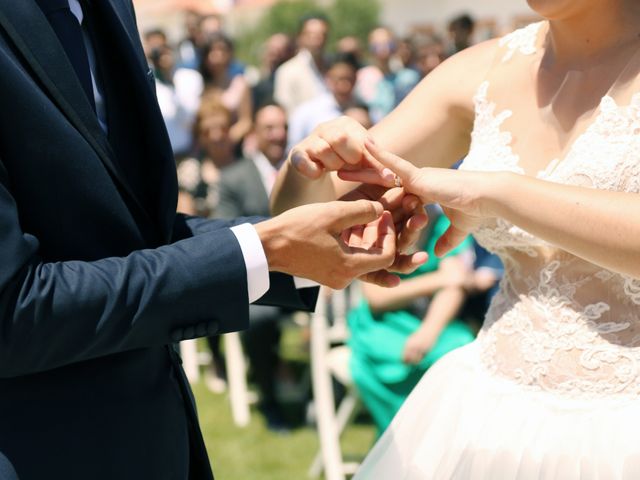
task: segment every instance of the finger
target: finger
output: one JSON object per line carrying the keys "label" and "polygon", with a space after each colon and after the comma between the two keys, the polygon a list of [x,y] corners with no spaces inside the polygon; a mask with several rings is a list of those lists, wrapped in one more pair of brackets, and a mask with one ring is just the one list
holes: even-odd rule
{"label": "finger", "polygon": [[399,285],[401,281],[399,277],[391,273],[386,270],[380,270],[368,273],[361,276],[360,280],[383,287],[388,288],[393,288]]}
{"label": "finger", "polygon": [[403,206],[405,194],[404,189],[400,188],[390,188],[385,191],[378,201],[379,201],[387,211],[391,212],[395,223],[404,223],[407,217]]}
{"label": "finger", "polygon": [[467,236],[468,232],[457,227],[452,224],[438,240],[434,248],[434,252],[438,257],[442,257],[462,243]]}
{"label": "finger", "polygon": [[409,255],[400,254],[396,255],[393,264],[388,269],[388,271],[396,273],[407,274],[414,272],[417,268],[425,263],[428,259],[428,254],[422,250]]}
{"label": "finger", "polygon": [[[387,190],[385,187],[377,185],[367,184],[362,184],[356,188],[341,197],[339,200],[347,201],[351,201],[361,199],[365,199],[372,200],[376,201],[380,199]],[[380,202],[384,205],[385,207],[384,202]],[[386,206],[385,209],[389,209]]]}
{"label": "finger", "polygon": [[395,227],[391,213],[385,210],[377,223],[377,237],[374,242],[375,247],[382,249],[384,251],[388,248],[393,248],[393,256],[396,252],[396,242],[397,236]]}
{"label": "finger", "polygon": [[368,153],[383,166],[389,168],[399,176],[405,183],[410,181],[417,173],[419,169],[409,162],[394,154],[383,150],[368,139],[365,143],[365,147]]}
{"label": "finger", "polygon": [[380,218],[378,225],[378,238],[375,246],[365,249],[349,247],[350,260],[353,269],[360,270],[361,274],[387,268],[392,264],[395,257],[395,253],[396,237],[392,219],[390,213],[385,211]]}
{"label": "finger", "polygon": [[363,239],[365,228],[365,226],[361,225],[357,225],[352,227],[350,231],[345,229],[345,231],[350,233],[349,237],[345,243],[350,246],[363,246]]}
{"label": "finger", "polygon": [[324,171],[323,167],[311,159],[307,152],[300,148],[293,148],[290,154],[290,162],[294,169],[302,175],[310,179],[317,179],[322,175]]}
{"label": "finger", "polygon": [[357,128],[359,129],[355,131],[347,126],[343,125],[339,128],[325,129],[319,128],[319,137],[326,141],[332,148],[336,155],[342,159],[345,163],[353,165],[362,163],[364,147],[363,143],[366,132],[358,123]]}
{"label": "finger", "polygon": [[380,230],[380,219],[379,219],[364,226],[362,233],[362,241],[360,245],[364,248],[377,247],[379,248],[378,240],[382,232]]}
{"label": "finger", "polygon": [[386,168],[379,170],[371,168],[362,168],[357,170],[343,168],[337,171],[339,179],[347,181],[378,185],[389,187],[395,187],[395,174],[390,170]]}
{"label": "finger", "polygon": [[366,200],[357,200],[355,201],[340,201],[330,202],[329,204],[335,219],[332,225],[335,233],[339,233],[346,229],[356,225],[365,225],[379,218],[382,214],[384,210],[382,205],[378,202]]}
{"label": "finger", "polygon": [[414,195],[410,194],[405,194],[402,200],[402,204],[405,212],[410,213],[415,213],[422,210],[422,203],[418,197]]}
{"label": "finger", "polygon": [[420,238],[422,230],[428,225],[428,216],[422,213],[422,214],[411,216],[399,230],[398,241],[397,248],[399,252],[404,253],[413,248]]}
{"label": "finger", "polygon": [[306,145],[307,145],[306,149],[311,159],[317,163],[323,166],[324,169],[332,171],[341,169],[345,164],[344,160],[338,156],[329,143],[320,137],[310,137],[307,141]]}

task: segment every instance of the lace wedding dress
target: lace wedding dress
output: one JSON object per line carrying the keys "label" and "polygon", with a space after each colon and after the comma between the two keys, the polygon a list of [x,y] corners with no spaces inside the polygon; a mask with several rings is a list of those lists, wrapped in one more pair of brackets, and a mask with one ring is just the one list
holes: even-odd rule
{"label": "lace wedding dress", "polygon": [[[501,257],[506,272],[476,341],[445,356],[424,376],[361,467],[355,479],[405,480],[596,479],[640,479],[640,282],[584,261],[500,219],[488,221],[473,233],[481,244]],[[573,143],[567,155],[536,175],[539,179],[600,189],[640,193],[640,95],[634,95],[629,105],[619,105],[607,94],[601,101],[594,121]],[[487,97],[488,82],[482,83],[475,97],[476,114],[470,151],[461,169],[524,173],[511,146],[512,137],[501,125],[513,112],[499,110]],[[534,54],[538,23],[504,36],[500,43],[505,52],[502,61],[509,61],[513,56]]]}

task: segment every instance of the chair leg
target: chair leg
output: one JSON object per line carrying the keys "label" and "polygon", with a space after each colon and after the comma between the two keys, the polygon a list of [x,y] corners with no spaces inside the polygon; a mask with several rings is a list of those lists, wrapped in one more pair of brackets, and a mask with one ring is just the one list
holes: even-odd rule
{"label": "chair leg", "polygon": [[235,332],[224,335],[225,347],[225,359],[230,400],[232,415],[234,422],[238,427],[244,427],[248,425],[250,420],[249,398],[246,375],[247,370],[246,363],[239,333]]}
{"label": "chair leg", "polygon": [[342,459],[339,442],[339,430],[335,419],[333,388],[331,376],[326,360],[327,349],[327,319],[321,308],[313,316],[311,326],[311,338],[312,378],[318,431],[320,442],[320,447],[326,480],[345,480],[342,464]]}
{"label": "chair leg", "polygon": [[195,339],[187,340],[180,342],[180,353],[182,358],[184,371],[190,383],[197,383],[200,377],[199,362],[199,355],[197,349],[197,344]]}
{"label": "chair leg", "polygon": [[[359,403],[359,399],[356,393],[350,390],[340,404],[335,415],[338,436],[340,437],[344,431],[346,427],[355,416]],[[323,461],[321,451],[319,451],[316,455],[308,472],[309,477],[313,478],[317,478],[322,474],[323,468]]]}

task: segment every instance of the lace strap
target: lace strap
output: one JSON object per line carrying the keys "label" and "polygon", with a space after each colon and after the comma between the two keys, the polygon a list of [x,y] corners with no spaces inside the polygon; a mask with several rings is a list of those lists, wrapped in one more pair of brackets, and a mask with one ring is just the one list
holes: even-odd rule
{"label": "lace strap", "polygon": [[506,46],[507,51],[502,58],[501,62],[503,63],[509,61],[517,51],[518,52],[524,55],[533,55],[537,50],[536,45],[539,31],[544,22],[536,22],[507,34],[499,40],[499,46],[504,47]]}

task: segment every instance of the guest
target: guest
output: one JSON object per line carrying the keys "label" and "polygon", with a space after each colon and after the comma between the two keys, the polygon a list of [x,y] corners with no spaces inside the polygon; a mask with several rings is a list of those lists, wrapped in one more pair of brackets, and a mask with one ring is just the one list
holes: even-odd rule
{"label": "guest", "polygon": [[395,53],[391,60],[391,69],[394,71],[398,71],[405,68],[410,69],[415,69],[415,54],[416,54],[413,36],[407,36],[399,39],[397,42]]}
{"label": "guest", "polygon": [[323,122],[334,119],[343,114],[346,109],[356,104],[354,93],[357,71],[357,63],[355,57],[350,54],[338,54],[329,65],[325,77],[325,81],[328,91],[300,105],[290,116],[290,126],[287,144],[291,147],[303,139],[318,125]]}
{"label": "guest", "polygon": [[194,11],[186,11],[185,14],[184,24],[186,35],[177,45],[178,65],[181,68],[187,68],[197,70],[200,62],[199,45],[201,41],[201,32],[200,27],[201,15]]}
{"label": "guest", "polygon": [[[287,123],[285,110],[275,104],[262,106],[256,113],[253,131],[257,146],[257,153],[251,158],[245,158],[227,168],[222,172],[219,184],[220,199],[216,212],[216,217],[225,219],[240,216],[266,216],[270,215],[269,204],[269,197],[279,166],[284,159],[287,135]],[[286,429],[286,424],[281,408],[276,399],[276,379],[281,362],[279,352],[281,333],[280,323],[289,312],[277,307],[251,305],[249,314],[250,318],[250,328],[241,335],[250,364],[253,379],[257,385],[260,395],[259,409],[265,416],[269,430],[282,431]]]}
{"label": "guest", "polygon": [[233,43],[229,38],[220,33],[212,33],[203,49],[200,70],[204,83],[202,90],[203,97],[212,96],[216,98],[232,113],[232,124],[230,130],[230,137],[234,145],[238,145],[251,128],[252,106],[251,94],[249,86],[243,75],[239,73],[234,74],[231,69],[234,51]]}
{"label": "guest", "polygon": [[337,53],[342,54],[350,54],[354,56],[356,60],[359,69],[364,66],[363,54],[361,42],[359,38],[351,35],[347,35],[339,39],[336,44]]}
{"label": "guest", "polygon": [[169,136],[173,152],[175,157],[182,157],[189,153],[193,146],[193,122],[200,103],[199,93],[202,83],[202,78],[197,71],[186,68],[175,68],[175,55],[169,45],[153,48],[150,54],[150,61],[153,69],[156,82],[156,94],[160,108]]}
{"label": "guest", "polygon": [[275,73],[278,67],[291,58],[293,54],[293,46],[292,41],[289,36],[283,33],[276,33],[268,38],[265,42],[261,57],[260,79],[252,89],[252,96],[254,109],[258,109],[262,106],[274,101]]}
{"label": "guest", "polygon": [[372,56],[373,64],[363,68],[359,71],[356,87],[356,93],[369,107],[372,120],[377,123],[396,106],[420,80],[419,74],[414,70],[406,68],[402,68],[394,72],[391,67],[391,59],[396,50],[396,43],[394,35],[388,28],[380,27],[373,30],[369,35],[369,49]]}
{"label": "guest", "polygon": [[421,77],[425,77],[439,65],[443,62],[446,57],[444,44],[441,38],[434,34],[425,33],[417,35],[414,39],[414,43],[416,50],[414,67],[419,73]]}
{"label": "guest", "polygon": [[168,46],[168,39],[165,31],[159,28],[155,28],[146,31],[143,36],[143,47],[145,54],[148,59],[150,58],[151,54],[154,50]]}
{"label": "guest", "polygon": [[364,301],[349,314],[348,319],[351,337],[349,343],[352,353],[350,364],[351,374],[362,399],[373,418],[379,435],[385,430],[406,398],[428,368],[446,353],[474,340],[474,334],[467,324],[455,319],[465,299],[464,286],[470,273],[472,254],[470,238],[444,258],[440,259],[434,253],[435,242],[445,231],[449,224],[445,216],[438,216],[424,245],[430,259],[413,274],[408,276],[394,290],[367,285],[362,286]]}
{"label": "guest", "polygon": [[193,203],[194,211],[182,211],[184,213],[208,217],[212,217],[218,204],[218,184],[222,170],[234,162],[233,143],[230,136],[232,116],[228,109],[213,97],[207,97],[203,101],[197,114],[194,125],[194,133],[197,151],[196,157],[183,158],[177,165],[178,182],[180,189],[180,196],[188,196],[192,199],[183,199],[184,205]]}
{"label": "guest", "polygon": [[472,44],[472,36],[475,25],[473,18],[467,14],[463,14],[451,20],[448,26],[448,31],[450,40],[449,55],[452,55],[461,51],[471,46]]}
{"label": "guest", "polygon": [[311,15],[301,18],[297,39],[298,54],[283,64],[276,70],[274,86],[274,98],[290,114],[301,104],[318,96],[327,91],[324,81],[324,75],[326,68],[325,48],[329,31],[329,23],[327,18],[321,15]]}
{"label": "guest", "polygon": [[345,116],[350,117],[354,119],[359,123],[366,129],[371,128],[372,124],[371,117],[370,118],[368,107],[362,103],[355,103],[355,104],[345,109],[344,114]]}

